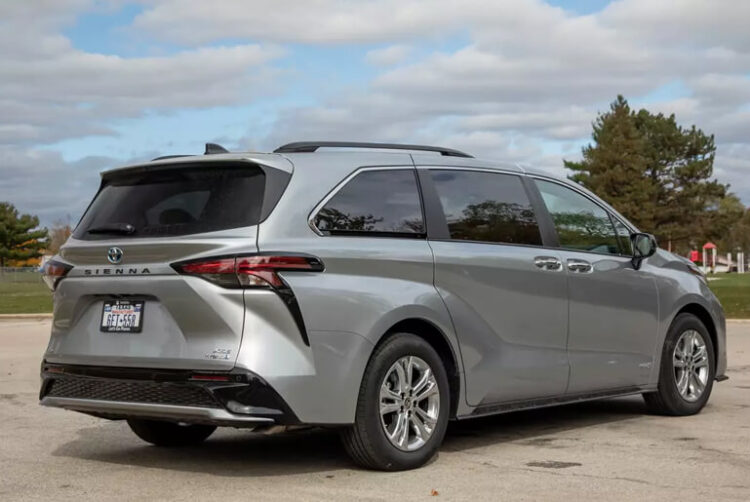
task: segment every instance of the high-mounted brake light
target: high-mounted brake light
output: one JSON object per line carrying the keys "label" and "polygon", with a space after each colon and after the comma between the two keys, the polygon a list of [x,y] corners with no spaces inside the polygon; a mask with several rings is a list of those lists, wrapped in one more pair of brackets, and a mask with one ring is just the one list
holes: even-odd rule
{"label": "high-mounted brake light", "polygon": [[290,271],[323,271],[323,265],[320,260],[314,257],[302,255],[253,255],[230,258],[207,259],[173,264],[173,268],[182,274],[199,276],[224,287],[266,287],[283,288],[285,284],[277,272]]}
{"label": "high-mounted brake light", "polygon": [[53,291],[54,291],[59,281],[66,276],[69,271],[73,268],[71,265],[65,264],[55,260],[48,260],[42,268],[42,277],[47,286]]}

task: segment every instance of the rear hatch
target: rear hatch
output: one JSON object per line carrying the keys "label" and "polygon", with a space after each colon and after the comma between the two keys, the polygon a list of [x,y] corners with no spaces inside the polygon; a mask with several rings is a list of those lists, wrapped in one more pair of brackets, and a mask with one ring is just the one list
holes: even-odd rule
{"label": "rear hatch", "polygon": [[276,156],[275,167],[244,159],[170,161],[104,173],[101,188],[57,260],[72,267],[56,287],[52,334],[45,360],[53,363],[132,367],[208,370],[228,370],[234,366],[241,342],[245,312],[243,289],[222,287],[200,277],[179,274],[172,264],[207,257],[245,255],[257,252],[257,226],[268,214],[283,192],[291,174],[291,164]]}

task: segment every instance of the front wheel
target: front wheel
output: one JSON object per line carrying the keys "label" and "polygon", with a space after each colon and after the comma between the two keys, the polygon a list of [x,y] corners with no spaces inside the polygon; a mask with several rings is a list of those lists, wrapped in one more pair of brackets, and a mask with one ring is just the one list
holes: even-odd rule
{"label": "front wheel", "polygon": [[426,341],[412,334],[400,333],[388,338],[374,353],[365,371],[359,395],[354,425],[342,431],[342,438],[346,451],[356,463],[367,468],[391,471],[411,469],[423,465],[433,457],[442,442],[447,426],[450,404],[447,374],[439,355]]}
{"label": "front wheel", "polygon": [[140,419],[128,419],[127,422],[133,432],[141,439],[157,446],[174,447],[195,445],[205,440],[215,431],[216,427],[214,426],[194,424],[194,425],[154,420]]}
{"label": "front wheel", "polygon": [[694,315],[685,313],[677,316],[671,326],[664,343],[657,391],[644,394],[644,399],[649,409],[657,414],[679,416],[696,414],[704,407],[711,393],[715,372],[714,350],[712,341],[704,324]]}

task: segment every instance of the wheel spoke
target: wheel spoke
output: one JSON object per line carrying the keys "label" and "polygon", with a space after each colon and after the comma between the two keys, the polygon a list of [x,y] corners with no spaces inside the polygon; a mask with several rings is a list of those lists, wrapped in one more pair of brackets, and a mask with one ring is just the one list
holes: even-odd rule
{"label": "wheel spoke", "polygon": [[380,410],[381,415],[383,415],[399,411],[401,408],[401,404],[399,403],[391,403],[385,404],[381,403]]}
{"label": "wheel spoke", "polygon": [[420,378],[417,382],[413,387],[413,394],[418,395],[427,384],[431,381],[432,377],[432,373],[429,368],[425,368],[422,372],[422,376]]}
{"label": "wheel spoke", "polygon": [[415,429],[417,437],[423,441],[427,441],[432,433],[426,429],[425,425],[422,421],[416,414],[412,414],[409,418]]}
{"label": "wheel spoke", "polygon": [[435,426],[437,422],[437,418],[433,417],[421,408],[417,408],[416,413],[427,427],[431,430]]}
{"label": "wheel spoke", "polygon": [[677,382],[677,387],[680,394],[684,397],[686,397],[688,393],[689,375],[687,371],[682,371]]}
{"label": "wheel spoke", "polygon": [[676,350],[673,359],[673,364],[675,368],[684,368],[685,366],[684,357],[680,354],[678,354],[678,350],[677,352]]}
{"label": "wheel spoke", "polygon": [[380,394],[381,403],[385,399],[395,400],[396,402],[400,402],[402,399],[400,394],[394,391],[389,387],[385,381],[381,387]]}
{"label": "wheel spoke", "polygon": [[407,378],[404,367],[400,361],[394,365],[394,369],[397,377],[397,392],[404,392],[406,389],[406,378]]}
{"label": "wheel spoke", "polygon": [[438,393],[438,386],[434,381],[430,381],[424,389],[418,394],[413,397],[415,402],[420,402],[429,397],[433,395]]}
{"label": "wheel spoke", "polygon": [[698,397],[702,394],[704,389],[705,389],[705,385],[702,381],[699,375],[693,372],[690,377],[694,394]]}

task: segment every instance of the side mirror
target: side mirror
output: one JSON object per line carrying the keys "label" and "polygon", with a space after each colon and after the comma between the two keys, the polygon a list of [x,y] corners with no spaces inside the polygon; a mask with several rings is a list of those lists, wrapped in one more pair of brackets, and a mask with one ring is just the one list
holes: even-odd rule
{"label": "side mirror", "polygon": [[643,260],[655,254],[658,248],[656,239],[653,235],[646,233],[635,233],[630,235],[633,251],[633,256],[631,262],[635,270],[639,269]]}

